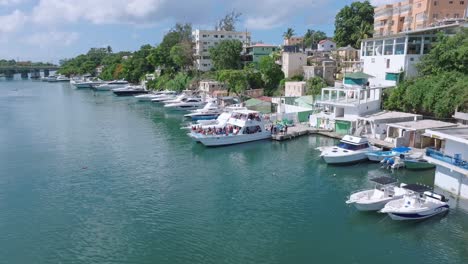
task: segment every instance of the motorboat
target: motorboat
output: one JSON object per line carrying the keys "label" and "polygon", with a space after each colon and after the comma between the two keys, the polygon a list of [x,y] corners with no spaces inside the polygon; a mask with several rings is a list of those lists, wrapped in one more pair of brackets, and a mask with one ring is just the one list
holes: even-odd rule
{"label": "motorboat", "polygon": [[409,184],[402,187],[409,191],[401,198],[389,202],[378,212],[386,213],[394,220],[420,220],[429,218],[433,216],[441,214],[449,210],[448,200],[443,195],[432,192],[431,188],[423,185],[415,184]]}
{"label": "motorboat", "polygon": [[321,151],[321,156],[327,164],[340,164],[356,162],[368,159],[366,153],[378,150],[378,148],[370,145],[367,139],[365,138],[347,135],[345,135],[337,146],[327,147],[322,147],[316,148]]}
{"label": "motorboat", "polygon": [[375,187],[372,189],[358,191],[351,194],[345,204],[353,204],[357,210],[362,211],[377,211],[383,208],[388,202],[393,200],[400,199],[403,195],[407,193],[407,189],[401,188],[406,184],[401,184],[401,186],[396,185],[397,181],[395,178],[383,176],[369,180],[375,183]]}
{"label": "motorboat", "polygon": [[266,125],[264,120],[260,113],[256,111],[246,110],[237,110],[232,112],[231,116],[223,127],[193,130],[188,134],[190,137],[206,146],[220,146],[236,144],[250,142],[259,140],[270,139],[271,137],[271,132],[266,129]]}
{"label": "motorboat", "polygon": [[154,92],[150,92],[146,94],[142,94],[134,96],[138,101],[151,101],[154,99],[156,99],[170,95],[174,95],[177,93],[174,91],[156,91]]}
{"label": "motorboat", "polygon": [[69,82],[70,80],[71,79],[63,75],[60,75],[55,78],[51,78],[47,81],[50,82]]}
{"label": "motorboat", "polygon": [[48,76],[45,76],[41,78],[41,81],[47,82],[51,82],[55,80],[57,77],[58,76],[52,75]]}
{"label": "motorboat", "polygon": [[120,96],[133,96],[139,94],[144,94],[148,93],[148,90],[141,86],[137,86],[129,85],[123,88],[118,88],[112,89],[112,91],[115,95]]}
{"label": "motorboat", "polygon": [[387,151],[377,150],[379,151],[368,152],[367,155],[368,159],[372,161],[374,161],[381,162],[383,159],[398,156],[403,153],[408,153],[412,149],[408,147],[398,147],[396,148],[392,148],[391,150]]}
{"label": "motorboat", "polygon": [[379,162],[382,164],[382,168],[391,169],[393,169],[392,170],[401,168],[405,166],[404,157],[403,153],[402,155],[401,153],[400,156],[389,157],[385,158],[381,161]]}
{"label": "motorboat", "polygon": [[165,104],[164,107],[169,110],[174,110],[183,111],[199,109],[203,107],[203,106],[207,103],[202,100],[202,98],[196,97],[189,97],[181,100],[181,102],[171,103]]}
{"label": "motorboat", "polygon": [[184,99],[191,97],[191,96],[185,93],[183,93],[175,97],[173,97],[169,99],[160,101],[154,100],[151,101],[153,102],[162,102],[164,104],[180,103]]}
{"label": "motorboat", "polygon": [[217,118],[223,111],[216,102],[212,101],[209,101],[204,107],[200,109],[192,110],[191,113],[190,113],[183,116],[189,118],[194,121],[201,120],[212,120]]}
{"label": "motorboat", "polygon": [[124,88],[130,84],[127,81],[123,80],[115,80],[113,81],[107,82],[102,84],[94,85],[91,87],[95,90],[100,91],[109,91],[113,89]]}
{"label": "motorboat", "polygon": [[152,99],[151,98],[151,102],[156,103],[163,103],[165,101],[170,101],[176,99],[177,97],[176,93],[172,93],[170,94],[162,95]]}
{"label": "motorboat", "polygon": [[85,79],[83,80],[71,80],[70,83],[74,86],[79,89],[88,88],[92,88],[95,86],[96,86],[107,83],[99,79],[95,80],[91,79]]}
{"label": "motorboat", "polygon": [[413,170],[419,170],[434,169],[435,167],[435,165],[430,163],[426,160],[421,157],[417,158],[410,157],[406,157],[404,160],[404,162],[406,169]]}

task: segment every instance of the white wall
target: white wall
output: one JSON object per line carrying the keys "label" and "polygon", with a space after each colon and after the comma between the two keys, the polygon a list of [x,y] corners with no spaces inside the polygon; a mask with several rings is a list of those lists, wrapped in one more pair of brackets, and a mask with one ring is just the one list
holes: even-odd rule
{"label": "white wall", "polygon": [[468,176],[466,176],[454,171],[452,173],[449,169],[442,166],[437,166],[436,169],[434,184],[445,190],[450,192],[463,198],[468,199]]}
{"label": "white wall", "polygon": [[462,159],[464,160],[468,160],[468,146],[459,142],[448,139],[446,139],[445,144],[445,148],[444,152],[448,155],[452,156],[455,154],[462,154]]}
{"label": "white wall", "polygon": [[283,52],[282,57],[282,70],[285,75],[286,78],[295,76],[296,75],[303,75],[303,66],[307,65],[307,58],[306,54],[300,53]]}
{"label": "white wall", "polygon": [[327,40],[322,43],[319,43],[317,49],[319,51],[330,51],[336,49],[336,43],[333,42],[329,40]]}

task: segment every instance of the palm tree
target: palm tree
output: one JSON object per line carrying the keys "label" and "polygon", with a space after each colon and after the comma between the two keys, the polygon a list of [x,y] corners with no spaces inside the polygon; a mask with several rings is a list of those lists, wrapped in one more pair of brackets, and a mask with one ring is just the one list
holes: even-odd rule
{"label": "palm tree", "polygon": [[355,48],[359,47],[362,40],[365,39],[369,38],[370,34],[372,33],[373,29],[372,25],[367,23],[361,22],[360,26],[359,26],[357,34],[358,34],[358,38],[359,37],[357,42]]}
{"label": "palm tree", "polygon": [[286,32],[283,33],[283,37],[288,40],[293,36],[295,35],[294,30],[292,28],[288,28],[286,31]]}

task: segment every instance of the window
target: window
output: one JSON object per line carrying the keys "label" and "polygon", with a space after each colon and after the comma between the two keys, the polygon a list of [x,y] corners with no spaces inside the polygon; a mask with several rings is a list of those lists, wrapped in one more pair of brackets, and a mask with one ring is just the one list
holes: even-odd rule
{"label": "window", "polygon": [[231,34],[230,36],[229,34],[228,38],[232,38]]}
{"label": "window", "polygon": [[203,37],[208,37],[208,35],[203,35]]}
{"label": "window", "polygon": [[405,39],[404,37],[402,38],[398,38],[396,39],[395,50],[395,55],[403,55],[404,53],[405,43]]}
{"label": "window", "polygon": [[390,59],[386,59],[386,68],[389,69],[390,67]]}
{"label": "window", "polygon": [[224,38],[224,35],[221,35],[221,38]]}
{"label": "window", "polygon": [[408,41],[407,54],[421,54],[421,48],[422,38],[420,37],[410,37]]}
{"label": "window", "polygon": [[331,48],[333,48],[333,45],[330,45]]}
{"label": "window", "polygon": [[373,47],[373,41],[369,41],[367,42],[366,43],[365,56],[373,56],[374,45]]}
{"label": "window", "polygon": [[433,19],[437,19],[438,18],[438,14],[434,13],[433,15]]}
{"label": "window", "polygon": [[385,26],[386,22],[386,20],[382,20],[380,24],[380,26]]}
{"label": "window", "polygon": [[417,6],[417,8],[420,8],[421,7],[421,3],[418,3]]}
{"label": "window", "polygon": [[394,20],[391,20],[390,23],[391,26],[395,25],[394,24]]}
{"label": "window", "polygon": [[434,1],[434,6],[437,6],[438,4],[438,2],[436,1]]}
{"label": "window", "polygon": [[454,18],[459,18],[459,14],[457,13],[455,13],[454,16]]}
{"label": "window", "polygon": [[218,35],[214,35],[215,38],[218,38]]}
{"label": "window", "polygon": [[393,49],[394,43],[394,39],[387,39],[386,41],[385,39],[384,46],[384,55],[393,55]]}
{"label": "window", "polygon": [[436,37],[424,37],[423,54],[428,54],[432,47],[432,43],[436,41]]}
{"label": "window", "polygon": [[377,40],[379,41],[375,41],[374,48],[374,55],[377,56],[381,56],[383,53],[383,41],[381,40]]}
{"label": "window", "polygon": [[371,63],[375,63],[375,58],[371,58]]}
{"label": "window", "polygon": [[449,1],[449,4],[453,4],[453,1]]}
{"label": "window", "polygon": [[464,1],[460,1],[460,5],[464,5]]}

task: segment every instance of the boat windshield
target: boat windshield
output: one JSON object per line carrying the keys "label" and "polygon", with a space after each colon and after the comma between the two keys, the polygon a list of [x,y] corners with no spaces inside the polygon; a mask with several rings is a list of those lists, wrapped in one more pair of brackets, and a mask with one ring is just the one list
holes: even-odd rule
{"label": "boat windshield", "polygon": [[343,149],[350,150],[356,150],[365,149],[369,147],[368,143],[364,143],[356,145],[344,142],[340,142],[338,145],[338,147]]}

